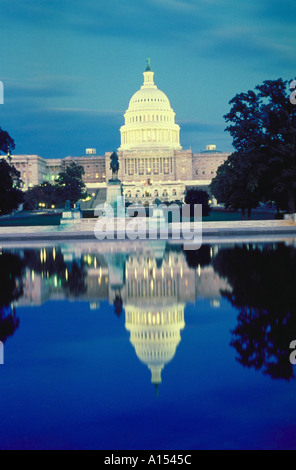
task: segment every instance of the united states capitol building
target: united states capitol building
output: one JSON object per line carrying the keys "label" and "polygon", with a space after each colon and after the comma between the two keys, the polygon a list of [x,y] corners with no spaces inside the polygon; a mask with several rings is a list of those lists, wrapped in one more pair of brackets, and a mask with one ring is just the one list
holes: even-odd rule
{"label": "united states capitol building", "polygon": [[[175,114],[168,98],[154,83],[154,73],[151,69],[149,59],[144,74],[144,80],[143,84],[130,100],[128,108],[124,115],[124,125],[120,127],[121,143],[118,153],[120,167],[118,176],[123,185],[123,190],[126,200],[134,202],[150,203],[157,197],[164,201],[183,200],[186,188],[191,187],[206,188],[215,176],[218,167],[225,161],[229,154],[217,150],[215,145],[208,145],[205,150],[199,153],[193,153],[191,149],[183,149],[180,142],[180,127],[175,121]],[[92,198],[88,207],[94,207],[99,200],[104,198],[108,181],[111,177],[110,160],[111,150],[103,155],[97,155],[95,148],[88,148],[83,156],[68,156],[64,158],[46,159],[38,155],[13,155],[13,163],[20,172],[24,190],[39,184],[45,181],[54,182],[60,171],[63,163],[67,165],[74,161],[84,167],[84,181]]]}

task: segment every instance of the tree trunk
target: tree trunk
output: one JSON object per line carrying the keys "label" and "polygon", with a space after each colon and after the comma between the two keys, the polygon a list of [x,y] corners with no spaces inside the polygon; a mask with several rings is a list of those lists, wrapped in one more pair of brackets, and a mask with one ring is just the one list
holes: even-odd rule
{"label": "tree trunk", "polygon": [[241,219],[244,220],[245,218],[245,209],[241,209]]}
{"label": "tree trunk", "polygon": [[248,208],[248,219],[251,219],[251,214],[252,208]]}

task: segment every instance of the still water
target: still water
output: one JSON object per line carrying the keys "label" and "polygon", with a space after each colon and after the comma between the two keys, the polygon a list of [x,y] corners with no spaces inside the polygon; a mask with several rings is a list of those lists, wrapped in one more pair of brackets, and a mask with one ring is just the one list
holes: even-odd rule
{"label": "still water", "polygon": [[88,243],[84,242],[66,245],[2,247],[0,259],[0,339],[4,345],[4,364],[0,368],[0,449],[81,449],[128,450],[132,449],[175,450],[216,449],[296,449],[295,368],[289,361],[291,341],[296,339],[296,252],[294,239],[278,243],[203,245],[199,251],[185,251],[181,245],[168,245],[164,242],[147,242],[131,245],[125,242]]}

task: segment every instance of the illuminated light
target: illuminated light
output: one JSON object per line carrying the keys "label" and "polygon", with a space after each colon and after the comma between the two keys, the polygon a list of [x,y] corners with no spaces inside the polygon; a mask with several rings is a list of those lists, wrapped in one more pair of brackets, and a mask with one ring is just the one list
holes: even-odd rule
{"label": "illuminated light", "polygon": [[151,280],[150,287],[151,287],[151,291],[155,290],[154,289],[154,282],[155,281]]}
{"label": "illuminated light", "polygon": [[180,277],[183,278],[183,268],[181,265],[180,270]]}
{"label": "illuminated light", "polygon": [[97,260],[95,256],[94,261],[94,267],[97,268]]}
{"label": "illuminated light", "polygon": [[53,203],[51,206],[52,209],[55,209],[55,205]]}
{"label": "illuminated light", "polygon": [[200,278],[201,274],[201,267],[199,263],[198,268],[198,275]]}
{"label": "illuminated light", "polygon": [[35,279],[35,274],[34,270],[32,270],[31,276],[33,283]]}
{"label": "illuminated light", "polygon": [[210,251],[210,256],[212,259],[213,255],[213,249],[211,246]]}
{"label": "illuminated light", "polygon": [[65,280],[68,281],[68,277],[69,273],[68,274],[68,270],[66,267],[65,274]]}
{"label": "illuminated light", "polygon": [[134,274],[134,275],[137,280],[137,270],[135,267]]}
{"label": "illuminated light", "polygon": [[98,285],[101,285],[102,279],[101,277],[98,277]]}
{"label": "illuminated light", "polygon": [[54,286],[57,287],[58,285],[58,280],[56,274],[54,277]]}
{"label": "illuminated light", "polygon": [[47,258],[47,254],[45,249],[44,248],[43,259],[44,257],[44,262],[46,262]]}
{"label": "illuminated light", "polygon": [[153,276],[154,280],[156,276],[156,270],[154,267],[152,272]]}
{"label": "illuminated light", "polygon": [[54,246],[53,248],[53,258],[54,262],[56,258],[56,251]]}
{"label": "illuminated light", "polygon": [[162,266],[162,278],[164,278],[164,268]]}
{"label": "illuminated light", "polygon": [[44,251],[40,250],[40,260],[42,264],[43,262],[43,252]]}

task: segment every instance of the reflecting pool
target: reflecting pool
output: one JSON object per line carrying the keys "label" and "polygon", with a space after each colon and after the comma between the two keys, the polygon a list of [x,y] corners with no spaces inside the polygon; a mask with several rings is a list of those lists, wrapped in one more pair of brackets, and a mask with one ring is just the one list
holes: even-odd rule
{"label": "reflecting pool", "polygon": [[2,246],[0,254],[0,340],[4,346],[4,363],[0,368],[0,449],[85,449],[124,450],[137,449],[160,450],[229,449],[296,449],[295,366],[290,363],[290,342],[296,339],[296,242],[292,238],[279,242],[203,245],[198,251],[186,251],[180,244],[167,244],[163,241],[130,243],[124,242],[78,242],[71,244]]}

